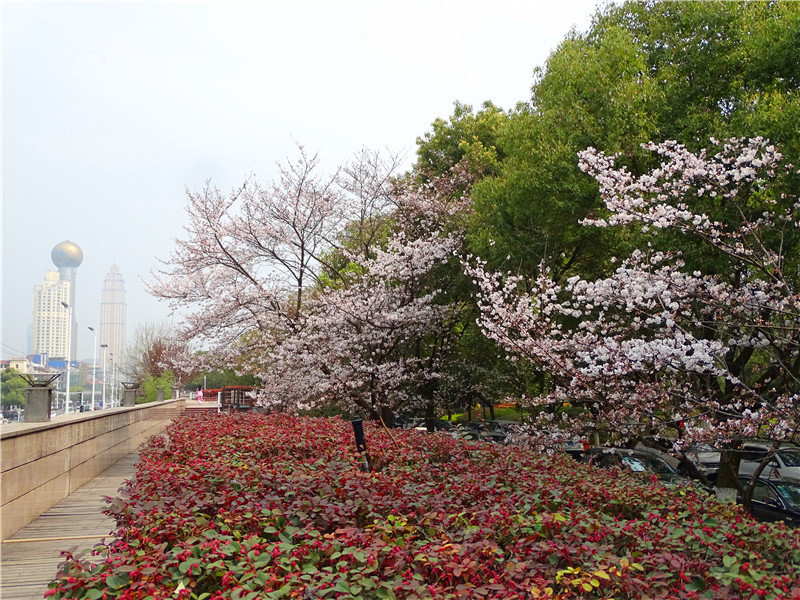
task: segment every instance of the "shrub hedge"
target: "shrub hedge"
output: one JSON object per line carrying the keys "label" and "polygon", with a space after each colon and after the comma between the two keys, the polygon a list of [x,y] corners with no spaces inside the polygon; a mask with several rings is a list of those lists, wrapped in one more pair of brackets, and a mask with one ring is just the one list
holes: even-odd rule
{"label": "shrub hedge", "polygon": [[172,424],[165,436],[154,438],[142,448],[136,476],[107,509],[117,520],[116,540],[94,548],[89,556],[68,555],[48,593],[51,598],[195,599],[439,598],[617,598],[800,598],[800,535],[784,525],[757,524],[734,506],[720,504],[696,487],[669,489],[656,482],[581,465],[561,456],[544,456],[514,448],[410,431],[386,431],[367,423],[365,432],[374,470],[366,473],[355,450],[351,425],[343,420],[241,414],[188,417]]}

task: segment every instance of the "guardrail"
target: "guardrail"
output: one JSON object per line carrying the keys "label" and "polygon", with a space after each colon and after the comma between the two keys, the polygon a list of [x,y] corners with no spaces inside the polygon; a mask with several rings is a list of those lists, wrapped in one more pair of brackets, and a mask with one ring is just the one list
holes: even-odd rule
{"label": "guardrail", "polygon": [[173,419],[179,417],[184,410],[185,398],[92,412],[71,414],[53,418],[50,422],[3,425],[0,431],[0,460],[2,464],[0,491],[2,498],[2,518],[0,522],[0,539],[5,539],[125,456],[133,452],[147,439],[162,432]]}

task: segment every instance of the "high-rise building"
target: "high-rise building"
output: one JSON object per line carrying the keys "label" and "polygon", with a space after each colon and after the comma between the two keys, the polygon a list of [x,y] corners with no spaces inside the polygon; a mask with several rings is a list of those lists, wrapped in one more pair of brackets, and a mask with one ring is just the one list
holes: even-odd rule
{"label": "high-rise building", "polygon": [[57,271],[47,271],[43,284],[35,286],[34,293],[33,336],[33,354],[45,354],[50,358],[66,358],[68,354],[67,349],[67,343],[69,323],[69,310],[63,305],[71,301],[71,285],[69,281],[61,279]]}
{"label": "high-rise building", "polygon": [[105,278],[102,290],[101,299],[100,334],[100,345],[107,345],[107,351],[117,365],[120,365],[124,357],[123,353],[125,349],[126,339],[126,299],[124,282],[117,265],[113,264]]}
{"label": "high-rise building", "polygon": [[76,295],[76,272],[83,260],[83,252],[77,244],[69,241],[63,241],[55,246],[51,252],[51,258],[53,262],[59,269],[59,276],[62,281],[68,281],[70,284],[70,296],[67,302],[70,308],[72,333],[71,331],[71,358],[77,357],[78,335],[78,328],[76,318],[76,305],[75,301]]}
{"label": "high-rise building", "polygon": [[67,358],[70,354],[70,350],[67,346],[69,338],[71,349],[71,357],[75,358],[77,354],[77,326],[75,318],[75,307],[76,271],[83,259],[82,250],[73,242],[65,241],[56,245],[51,252],[51,258],[60,271],[47,271],[43,284],[35,286],[32,337],[32,350],[34,354],[43,354],[50,358]]}

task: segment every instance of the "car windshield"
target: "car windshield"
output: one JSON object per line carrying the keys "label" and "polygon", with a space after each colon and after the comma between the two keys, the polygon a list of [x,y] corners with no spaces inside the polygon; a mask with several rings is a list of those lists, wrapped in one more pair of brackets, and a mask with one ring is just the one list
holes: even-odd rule
{"label": "car windshield", "polygon": [[793,467],[800,466],[800,450],[788,450],[786,451],[782,450],[778,452],[783,463],[787,466]]}
{"label": "car windshield", "polygon": [[789,504],[799,509],[800,509],[800,485],[794,483],[784,482],[774,482],[775,487],[783,499]]}
{"label": "car windshield", "polygon": [[644,462],[637,457],[630,456],[622,457],[621,462],[629,469],[634,472],[643,472],[649,470]]}
{"label": "car windshield", "polygon": [[637,472],[646,471],[661,474],[675,475],[676,473],[666,462],[654,456],[640,455],[622,456],[622,463],[627,466],[630,470]]}

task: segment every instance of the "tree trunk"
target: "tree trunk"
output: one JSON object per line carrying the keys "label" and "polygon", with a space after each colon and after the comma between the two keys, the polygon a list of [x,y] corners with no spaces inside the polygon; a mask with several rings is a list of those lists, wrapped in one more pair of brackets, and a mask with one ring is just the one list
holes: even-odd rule
{"label": "tree trunk", "polygon": [[426,405],[426,411],[425,420],[427,429],[430,433],[435,431],[434,426],[435,415],[434,408],[434,404],[432,400],[429,400]]}
{"label": "tree trunk", "polygon": [[394,428],[394,422],[393,411],[392,407],[386,404],[380,406],[380,416],[383,422],[387,428]]}
{"label": "tree trunk", "polygon": [[779,442],[775,442],[770,450],[755,470],[751,477],[749,484],[744,489],[742,495],[742,504],[743,510],[749,514],[751,514],[752,504],[752,496],[757,482],[762,473],[773,459],[775,453],[779,447]]}
{"label": "tree trunk", "polygon": [[719,472],[717,478],[717,490],[716,495],[718,500],[722,502],[735,502],[737,492],[741,489],[738,480],[739,461],[740,459],[738,452],[731,448],[725,448],[721,450]]}

